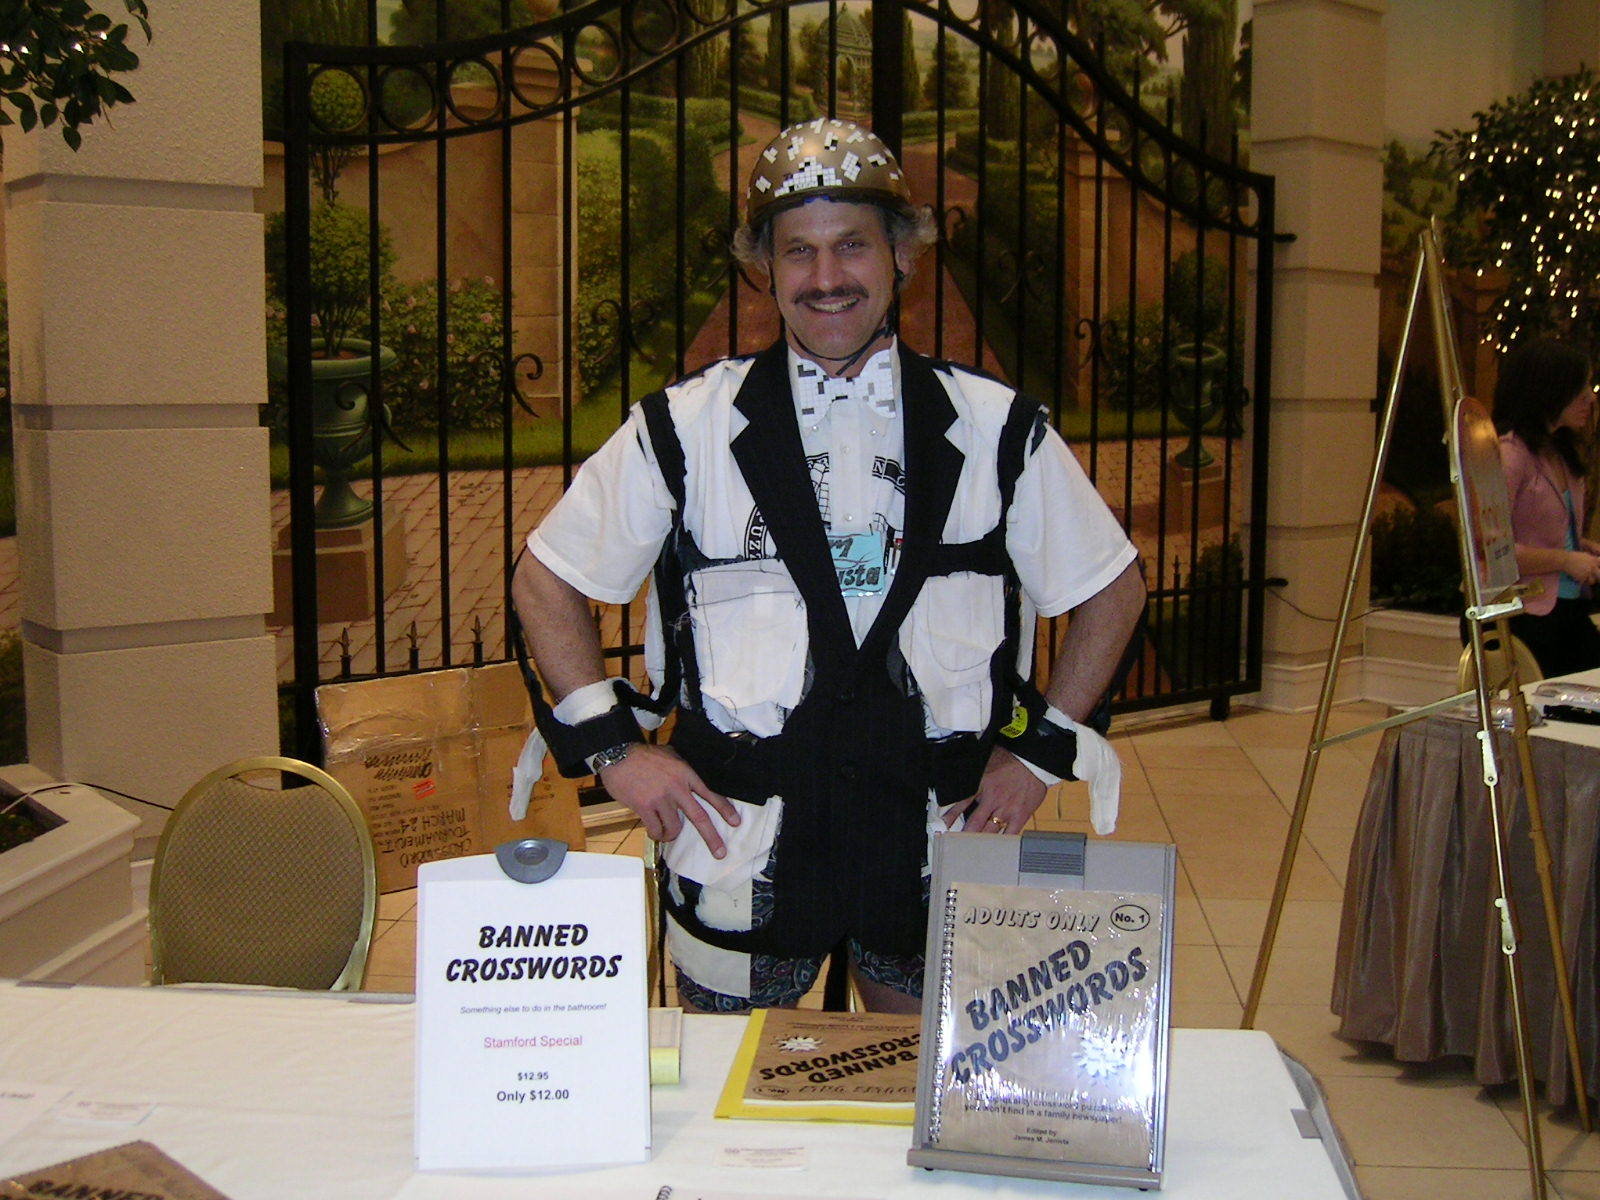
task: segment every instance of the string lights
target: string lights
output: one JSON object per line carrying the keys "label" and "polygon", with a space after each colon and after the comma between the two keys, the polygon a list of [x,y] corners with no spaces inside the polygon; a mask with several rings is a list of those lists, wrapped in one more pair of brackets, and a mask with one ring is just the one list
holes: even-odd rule
{"label": "string lights", "polygon": [[1466,248],[1464,266],[1482,271],[1490,264],[1506,273],[1508,283],[1493,309],[1485,341],[1502,351],[1527,334],[1555,332],[1600,346],[1600,135],[1600,84],[1587,68],[1574,75],[1536,82],[1524,93],[1497,102],[1473,117],[1473,128],[1440,133],[1432,148],[1454,168],[1457,184],[1457,217],[1481,230],[1476,245]]}

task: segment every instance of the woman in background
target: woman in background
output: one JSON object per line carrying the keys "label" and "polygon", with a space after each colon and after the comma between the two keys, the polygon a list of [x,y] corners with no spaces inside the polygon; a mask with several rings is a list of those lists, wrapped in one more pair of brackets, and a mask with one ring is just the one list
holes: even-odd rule
{"label": "woman in background", "polygon": [[1512,526],[1521,584],[1542,583],[1538,594],[1524,596],[1524,612],[1510,618],[1511,632],[1529,647],[1546,677],[1600,667],[1600,634],[1590,619],[1590,589],[1600,581],[1600,545],[1582,537],[1586,477],[1596,402],[1587,355],[1573,346],[1548,338],[1519,343],[1502,361],[1494,397],[1494,423],[1501,434],[1499,448],[1509,490]]}

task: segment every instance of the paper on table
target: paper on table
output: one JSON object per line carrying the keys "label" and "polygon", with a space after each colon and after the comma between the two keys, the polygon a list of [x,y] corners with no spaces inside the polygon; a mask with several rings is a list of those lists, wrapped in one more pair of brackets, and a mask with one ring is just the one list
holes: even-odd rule
{"label": "paper on table", "polygon": [[41,1117],[70,1093],[70,1088],[35,1084],[18,1081],[0,1081],[0,1143],[20,1132]]}
{"label": "paper on table", "polygon": [[746,1169],[780,1169],[797,1170],[804,1169],[807,1164],[807,1148],[803,1146],[782,1146],[778,1147],[725,1145],[719,1148],[713,1160],[716,1166]]}
{"label": "paper on table", "polygon": [[[395,1196],[395,1200],[457,1200],[467,1191],[478,1200],[526,1200],[530,1193],[528,1178],[475,1175],[470,1177],[470,1184],[463,1188],[466,1177],[447,1175],[418,1175],[412,1177]],[[579,1190],[586,1200],[818,1200],[815,1195],[773,1192],[768,1190],[750,1191],[709,1190],[680,1184],[664,1184],[647,1188],[589,1187],[586,1182]],[[882,1200],[881,1196],[830,1196],[827,1200]]]}
{"label": "paper on table", "polygon": [[58,1108],[55,1115],[66,1119],[103,1124],[124,1125],[140,1125],[154,1110],[155,1104],[143,1101],[133,1101],[88,1097],[74,1099]]}

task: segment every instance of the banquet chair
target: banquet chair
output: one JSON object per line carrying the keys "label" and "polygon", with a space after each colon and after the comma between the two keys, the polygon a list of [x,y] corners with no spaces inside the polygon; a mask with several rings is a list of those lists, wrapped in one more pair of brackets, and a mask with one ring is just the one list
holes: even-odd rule
{"label": "banquet chair", "polygon": [[166,824],[153,859],[149,908],[153,984],[208,983],[328,990],[358,990],[364,978],[376,913],[376,876],[372,838],[361,810],[341,783],[312,765],[282,757],[249,757],[208,774],[183,797]]}
{"label": "banquet chair", "polygon": [[[1509,653],[1501,642],[1501,636],[1497,630],[1485,630],[1483,634],[1485,664],[1489,674],[1489,695],[1498,695],[1505,689],[1511,677],[1513,660],[1519,681],[1524,685],[1543,679],[1543,673],[1531,651],[1523,641],[1514,635],[1507,635],[1510,645]],[[1475,688],[1477,676],[1471,648],[1469,644],[1463,648],[1458,665],[1458,690],[1463,692]]]}

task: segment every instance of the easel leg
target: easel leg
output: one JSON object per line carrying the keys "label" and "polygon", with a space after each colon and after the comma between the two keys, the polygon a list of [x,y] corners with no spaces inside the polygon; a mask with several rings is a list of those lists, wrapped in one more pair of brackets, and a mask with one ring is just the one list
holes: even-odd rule
{"label": "easel leg", "polygon": [[1501,617],[1495,621],[1496,631],[1511,667],[1508,692],[1513,714],[1513,733],[1528,811],[1529,835],[1540,885],[1557,992],[1561,1007],[1573,1088],[1580,1122],[1585,1132],[1593,1132],[1593,1127],[1578,1035],[1559,906],[1553,877],[1552,862],[1528,734],[1529,722],[1526,700],[1515,658],[1510,652],[1512,636],[1507,618]]}
{"label": "easel leg", "polygon": [[1494,860],[1495,910],[1490,919],[1497,919],[1511,1010],[1512,1028],[1534,1200],[1546,1200],[1542,1142],[1535,1105],[1534,1080],[1527,1030],[1514,912],[1509,889],[1505,850],[1505,823],[1498,792],[1498,775],[1493,738],[1488,678],[1480,623],[1469,608],[1469,638],[1477,679],[1476,693],[1479,718],[1478,738],[1480,743],[1483,778],[1487,793]]}

